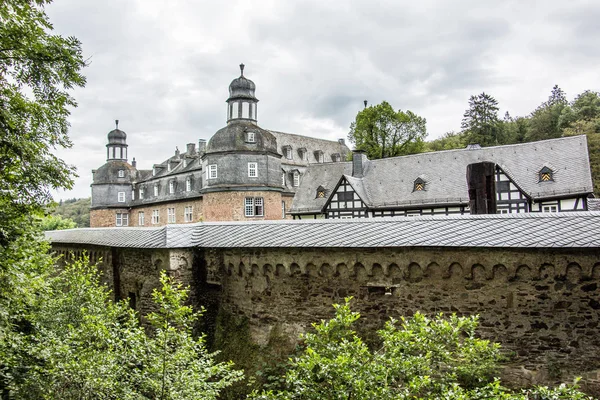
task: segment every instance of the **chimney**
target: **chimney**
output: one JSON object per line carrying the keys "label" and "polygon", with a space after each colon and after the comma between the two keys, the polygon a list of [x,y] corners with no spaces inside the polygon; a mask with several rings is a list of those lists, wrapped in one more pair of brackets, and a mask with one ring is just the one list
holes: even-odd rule
{"label": "chimney", "polygon": [[200,153],[204,153],[206,150],[206,140],[204,139],[199,139],[198,144],[198,152]]}
{"label": "chimney", "polygon": [[341,145],[345,145],[345,140],[343,138],[339,138],[338,141],[339,144]]}
{"label": "chimney", "polygon": [[176,145],[175,156],[175,157],[179,158],[180,156],[180,152],[177,146]]}
{"label": "chimney", "polygon": [[353,152],[352,165],[352,177],[362,178],[364,175],[364,173],[368,159],[365,151],[361,150],[356,150]]}
{"label": "chimney", "polygon": [[136,168],[136,164],[137,165],[135,157],[134,157],[131,164],[132,166],[132,167]]}
{"label": "chimney", "polygon": [[195,152],[195,143],[189,143],[185,146],[187,147],[187,154],[189,155],[193,155]]}
{"label": "chimney", "polygon": [[481,162],[467,165],[467,178],[469,198],[470,214],[496,214],[497,211],[496,206],[495,168],[495,163],[489,162]]}

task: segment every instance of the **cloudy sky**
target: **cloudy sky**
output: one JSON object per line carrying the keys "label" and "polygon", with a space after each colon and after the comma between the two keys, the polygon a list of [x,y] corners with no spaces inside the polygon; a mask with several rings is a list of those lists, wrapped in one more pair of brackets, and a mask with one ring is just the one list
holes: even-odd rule
{"label": "cloudy sky", "polygon": [[245,75],[257,84],[259,124],[265,128],[331,139],[346,138],[350,124],[365,99],[374,104],[386,100],[396,108],[408,109],[426,118],[430,140],[450,131],[458,131],[470,95],[488,92],[500,102],[501,115],[508,110],[513,116],[526,115],[547,98],[553,85],[558,84],[570,98],[587,89],[600,90],[600,52],[596,49],[600,38],[600,1],[441,1],[353,1],[231,0],[224,2],[192,0],[56,0],[47,10],[58,34],[78,36],[91,63],[85,71],[88,86],[73,93],[80,106],[71,115],[73,148],[58,153],[79,171],[74,191],[56,193],[56,198],[89,197],[92,170],[105,163],[106,134],[113,128],[115,118],[128,135],[129,155],[138,161],[138,167],[146,168],[169,157],[178,146],[208,138],[224,124],[229,81],[239,76],[239,63],[246,63]]}

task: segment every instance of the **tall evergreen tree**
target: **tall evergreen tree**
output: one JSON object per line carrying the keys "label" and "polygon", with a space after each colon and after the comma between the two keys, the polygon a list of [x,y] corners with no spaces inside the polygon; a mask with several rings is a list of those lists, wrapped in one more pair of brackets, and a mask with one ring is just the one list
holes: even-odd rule
{"label": "tall evergreen tree", "polygon": [[471,96],[469,100],[469,107],[464,113],[461,127],[466,135],[469,143],[476,143],[485,146],[496,145],[501,143],[501,137],[500,121],[498,117],[498,101],[490,95],[483,92],[476,96]]}

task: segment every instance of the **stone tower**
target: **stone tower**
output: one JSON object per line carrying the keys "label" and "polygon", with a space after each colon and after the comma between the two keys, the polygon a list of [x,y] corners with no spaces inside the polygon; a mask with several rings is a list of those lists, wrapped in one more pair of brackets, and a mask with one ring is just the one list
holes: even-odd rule
{"label": "stone tower", "polygon": [[127,136],[125,132],[119,129],[117,120],[115,129],[108,133],[107,156],[107,162],[96,170],[92,171],[93,175],[90,220],[90,226],[128,226],[128,210],[132,201],[132,183],[136,180],[138,172],[136,168],[127,162]]}
{"label": "stone tower", "polygon": [[277,150],[277,141],[272,133],[259,127],[257,123],[257,104],[258,100],[255,96],[255,84],[243,75],[244,65],[240,64],[241,75],[232,81],[229,87],[229,97],[227,101],[227,125],[215,133],[208,143],[206,152],[201,159],[204,173],[204,216],[207,221],[262,219],[281,219],[281,155]]}

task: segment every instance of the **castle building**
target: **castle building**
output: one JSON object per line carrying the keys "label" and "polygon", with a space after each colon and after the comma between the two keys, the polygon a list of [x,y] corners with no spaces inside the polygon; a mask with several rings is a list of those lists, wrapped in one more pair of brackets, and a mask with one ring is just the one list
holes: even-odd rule
{"label": "castle building", "polygon": [[536,142],[483,148],[473,144],[464,149],[425,153],[370,161],[361,151],[353,152],[351,161],[345,161],[350,151],[342,139],[332,141],[264,129],[257,124],[258,100],[255,95],[256,85],[244,76],[244,65],[240,64],[241,75],[230,83],[227,102],[227,124],[213,135],[208,142],[188,143],[183,153],[176,149],[174,155],[149,170],[137,170],[135,158],[128,164],[127,134],[117,127],[108,134],[107,162],[93,173],[90,227],[152,226],[210,221],[246,221],[288,219],[403,217],[426,215],[532,213],[588,211],[593,191],[586,136],[575,136]]}
{"label": "castle building", "polygon": [[173,156],[160,163],[154,164],[152,170],[137,169],[135,159],[128,163],[127,135],[118,126],[108,134],[107,163],[93,171],[92,195],[90,227],[135,226],[156,226],[174,223],[190,223],[202,221],[239,221],[288,219],[294,195],[307,168],[313,164],[341,163],[350,151],[343,140],[332,141],[264,129],[257,124],[258,100],[255,95],[256,84],[245,77],[242,63],[240,76],[231,82],[227,102],[227,124],[213,135],[207,143],[204,139],[187,144],[184,153],[176,149]]}

